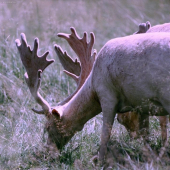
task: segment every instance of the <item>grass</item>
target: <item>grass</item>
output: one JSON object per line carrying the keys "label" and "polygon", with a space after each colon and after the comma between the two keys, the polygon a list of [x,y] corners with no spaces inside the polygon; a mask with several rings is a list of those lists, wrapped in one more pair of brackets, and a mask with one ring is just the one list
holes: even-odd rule
{"label": "grass", "polygon": [[[19,0],[13,1],[8,0],[6,1],[0,0],[0,170],[21,170],[25,169],[38,170],[46,170],[67,169],[72,170],[77,169],[104,169],[99,166],[94,167],[91,158],[97,153],[100,142],[100,135],[102,124],[102,114],[98,115],[87,123],[82,131],[76,134],[68,144],[64,148],[59,156],[53,156],[48,153],[45,148],[47,135],[44,131],[45,117],[32,112],[31,108],[37,106],[30,94],[28,89],[24,80],[24,69],[21,62],[14,42],[16,38],[19,38],[22,31],[26,34],[29,43],[32,47],[35,36],[40,39],[40,45],[39,54],[43,54],[47,50],[51,51],[49,57],[55,59],[55,63],[45,70],[41,87],[41,93],[52,106],[66,97],[75,90],[75,83],[65,75],[52,46],[57,43],[72,56],[76,57],[65,41],[57,37],[57,33],[61,32],[70,33],[69,27],[74,26],[81,37],[84,31],[90,32],[93,31],[96,38],[95,47],[98,51],[109,39],[134,33],[138,28],[138,23],[143,22],[150,21],[152,25],[169,22],[169,9],[170,5],[169,1],[163,0],[161,2],[157,1],[145,0],[141,2],[133,0],[119,0],[114,1],[108,0],[104,1],[100,0],[89,1],[79,0],[70,1],[66,0],[30,1],[28,2]],[[164,165],[158,164],[149,164],[142,160],[142,149],[143,143],[139,140],[131,140],[123,126],[122,126],[115,121],[109,146],[109,154],[108,161],[115,159],[114,169],[139,169],[143,170],[152,169],[169,169],[169,164]],[[159,123],[156,118],[152,118],[150,123],[151,129],[151,146],[157,150],[160,150],[160,131]]]}

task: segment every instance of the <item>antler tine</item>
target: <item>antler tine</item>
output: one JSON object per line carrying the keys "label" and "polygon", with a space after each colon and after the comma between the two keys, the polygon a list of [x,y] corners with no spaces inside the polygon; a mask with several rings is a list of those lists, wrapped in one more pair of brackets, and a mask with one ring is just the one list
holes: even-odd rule
{"label": "antler tine", "polygon": [[25,77],[26,82],[32,95],[35,99],[38,104],[41,105],[42,109],[41,111],[40,111],[33,109],[32,110],[37,113],[40,114],[45,114],[50,112],[51,108],[48,103],[39,93],[39,90],[38,92],[41,82],[41,74],[47,66],[48,66],[55,61],[53,60],[48,60],[47,57],[49,53],[48,51],[43,54],[43,55],[39,57],[37,54],[39,44],[39,40],[37,37],[34,41],[34,46],[32,51],[27,43],[26,37],[24,33],[22,33],[21,36],[21,43],[19,39],[16,40],[16,45],[20,54],[20,57],[23,64],[26,70]]}
{"label": "antler tine", "polygon": [[92,48],[94,44],[95,38],[95,36],[93,32],[91,32],[90,35],[91,39],[89,43],[90,48]]}
{"label": "antler tine", "polygon": [[54,45],[55,50],[60,61],[64,69],[65,69],[64,72],[75,80],[78,85],[78,81],[81,70],[80,62],[77,61],[77,58],[74,62],[73,59],[67,54],[66,50],[64,53],[60,46],[56,45]]}

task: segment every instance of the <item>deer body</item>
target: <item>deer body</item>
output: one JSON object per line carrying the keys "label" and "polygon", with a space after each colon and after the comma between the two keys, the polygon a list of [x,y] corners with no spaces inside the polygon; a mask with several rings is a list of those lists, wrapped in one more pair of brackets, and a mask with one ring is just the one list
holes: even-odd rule
{"label": "deer body", "polygon": [[156,25],[152,27],[149,27],[151,28],[146,31],[147,33],[156,32],[169,32],[170,30],[170,23],[163,23],[165,24],[157,25]]}
{"label": "deer body", "polygon": [[169,38],[164,38],[170,34],[165,34],[156,35],[156,34],[138,35],[115,39],[108,42],[102,49],[99,53],[92,71],[93,78],[93,85],[96,92],[99,97],[103,94],[104,98],[106,91],[116,97],[118,101],[118,108],[117,112],[122,112],[121,109],[126,108],[141,106],[144,101],[149,99],[159,103],[163,103],[164,95],[168,92],[164,90],[169,88],[169,79],[170,81],[169,72],[170,68],[168,62],[170,62],[169,51]]}
{"label": "deer body", "polygon": [[[156,34],[139,35],[116,39],[109,41],[102,49],[99,53],[97,58],[92,72],[94,76],[93,81],[93,85],[99,98],[101,105],[105,122],[103,122],[103,141],[111,134],[106,135],[106,132],[110,133],[108,129],[105,129],[108,124],[110,129],[116,112],[117,113],[131,111],[135,108],[138,107],[142,108],[141,114],[147,114],[149,113],[161,115],[166,115],[170,110],[168,104],[163,106],[168,100],[170,93],[168,93],[169,88],[170,78],[169,72],[170,68],[168,63],[170,62],[169,43],[169,38],[165,38],[168,33],[158,35]],[[153,110],[149,108],[150,102],[151,99],[154,103],[158,103],[158,109]],[[101,149],[103,144],[104,150],[106,150],[106,143],[101,140]],[[105,151],[101,151],[99,156],[103,159],[102,155],[104,155]],[[131,110],[126,110],[126,108],[129,109],[131,108]],[[165,35],[162,38],[161,35]],[[111,113],[113,116],[112,118]]]}

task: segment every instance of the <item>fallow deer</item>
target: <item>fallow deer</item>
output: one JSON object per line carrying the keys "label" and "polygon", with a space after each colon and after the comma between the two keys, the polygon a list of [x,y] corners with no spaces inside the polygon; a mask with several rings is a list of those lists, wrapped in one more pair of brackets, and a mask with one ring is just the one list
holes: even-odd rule
{"label": "fallow deer", "polygon": [[[84,78],[85,82],[82,83],[74,95],[65,101],[60,103],[56,107],[51,107],[47,101],[41,97],[38,91],[39,89],[41,78],[41,74],[47,66],[51,64],[54,60],[47,60],[48,51],[41,57],[37,57],[38,43],[38,39],[35,39],[33,51],[27,43],[25,35],[21,33],[21,42],[17,38],[16,43],[22,62],[27,72],[25,75],[27,84],[31,93],[37,102],[42,107],[42,111],[33,110],[37,113],[46,115],[49,126],[48,128],[49,136],[60,150],[71,138],[76,132],[81,130],[87,121],[101,112],[103,112],[103,124],[101,138],[101,143],[99,153],[99,160],[103,162],[107,152],[107,144],[110,137],[112,127],[116,113],[124,113],[140,107],[140,112],[144,115],[150,113],[162,115],[169,115],[170,113],[169,101],[170,91],[169,87],[170,81],[169,73],[170,71],[170,56],[169,58],[170,50],[169,42],[170,40],[170,34],[164,33],[153,34],[141,34],[118,38],[108,41],[100,51],[97,56],[91,71],[87,78]],[[91,55],[91,50],[94,42],[86,43],[86,38],[80,39],[78,40],[85,45],[87,51],[85,51],[76,43],[77,35],[72,27],[72,34],[59,34],[59,36],[65,38],[73,49],[75,49],[76,54],[81,56],[82,52],[90,59],[94,60],[94,55]],[[55,49],[58,51],[59,47],[55,45]],[[151,102],[155,107],[149,107]],[[83,67],[80,72],[83,73]]]}

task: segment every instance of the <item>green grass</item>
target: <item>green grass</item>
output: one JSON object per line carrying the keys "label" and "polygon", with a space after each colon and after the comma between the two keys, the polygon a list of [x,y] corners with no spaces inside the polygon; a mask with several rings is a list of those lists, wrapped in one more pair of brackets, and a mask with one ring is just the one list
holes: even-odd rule
{"label": "green grass", "polygon": [[[32,47],[35,36],[40,39],[40,45],[39,54],[43,54],[47,50],[51,51],[49,57],[55,59],[55,63],[45,70],[41,87],[41,93],[52,106],[66,97],[76,88],[75,82],[63,74],[63,70],[53,49],[53,45],[57,43],[72,56],[77,57],[65,41],[57,37],[57,33],[61,32],[70,33],[69,27],[75,27],[79,35],[82,36],[84,31],[95,33],[95,48],[99,51],[102,46],[110,39],[131,34],[137,31],[139,23],[149,20],[152,25],[168,22],[170,17],[169,12],[170,4],[168,0],[157,1],[145,0],[141,2],[134,0],[118,0],[114,1],[108,0],[103,1],[101,0],[75,0],[71,1],[67,0],[49,0],[23,1],[19,0],[11,1],[4,1],[0,0],[0,170],[21,170],[25,169],[40,170],[50,170],[63,169],[76,170],[89,169],[103,169],[99,166],[93,167],[92,158],[97,153],[100,142],[100,135],[102,124],[102,114],[98,115],[87,123],[82,131],[76,134],[68,144],[64,148],[59,156],[53,156],[47,152],[45,148],[47,135],[44,131],[45,117],[32,112],[30,109],[37,106],[30,94],[24,79],[24,69],[21,62],[14,42],[16,38],[20,38],[20,33],[25,32],[28,42]],[[139,169],[143,170],[152,169],[169,169],[169,164],[164,165],[158,164],[149,164],[143,161],[142,148],[143,142],[139,140],[131,140],[123,126],[122,126],[115,121],[109,146],[109,154],[108,161],[115,159],[114,169]],[[157,119],[152,118],[151,124],[151,146],[157,150],[160,149],[160,128]]]}

